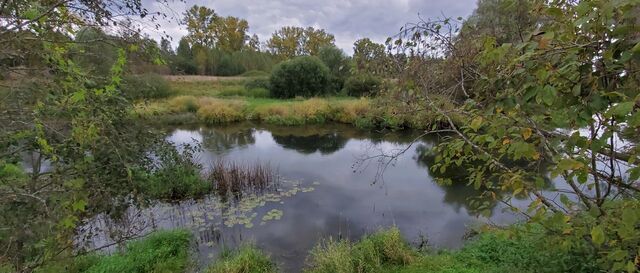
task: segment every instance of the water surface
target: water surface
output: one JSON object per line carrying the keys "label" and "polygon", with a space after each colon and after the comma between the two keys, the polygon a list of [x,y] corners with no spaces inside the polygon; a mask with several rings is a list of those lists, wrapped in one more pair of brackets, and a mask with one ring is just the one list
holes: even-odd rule
{"label": "water surface", "polygon": [[[134,232],[181,227],[193,230],[197,241],[197,254],[202,265],[209,263],[223,247],[233,247],[246,242],[252,242],[269,254],[284,272],[299,272],[310,250],[319,240],[330,237],[356,240],[365,234],[387,227],[397,226],[408,240],[417,244],[426,242],[435,247],[454,248],[460,246],[470,225],[488,221],[506,223],[515,220],[514,215],[502,211],[502,207],[494,206],[492,216],[488,218],[479,217],[470,210],[471,198],[477,192],[462,185],[444,186],[436,184],[429,169],[431,157],[425,152],[438,142],[439,135],[416,139],[418,132],[369,132],[338,124],[317,126],[281,127],[241,123],[222,127],[172,128],[168,130],[168,139],[178,145],[200,143],[204,151],[197,154],[197,160],[206,168],[217,159],[247,163],[268,161],[277,170],[283,181],[281,189],[266,196],[252,196],[244,204],[226,205],[213,195],[203,200],[185,202],[178,204],[159,204],[148,210],[130,210],[126,224],[114,228],[103,219],[96,219],[91,224],[99,235],[92,241],[96,244],[104,244],[109,241],[109,234],[122,234],[122,228]],[[379,165],[388,160],[381,154],[391,154],[407,149],[389,164]],[[282,217],[265,217],[280,213]],[[98,231],[107,228],[111,233]],[[228,219],[232,214],[234,222]]]}

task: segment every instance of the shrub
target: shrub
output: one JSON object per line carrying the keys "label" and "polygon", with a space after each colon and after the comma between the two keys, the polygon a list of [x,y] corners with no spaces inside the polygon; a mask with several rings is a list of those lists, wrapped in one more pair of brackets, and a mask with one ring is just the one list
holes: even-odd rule
{"label": "shrub", "polygon": [[327,94],[330,75],[329,70],[318,58],[309,56],[302,56],[281,63],[273,69],[270,79],[271,85],[271,95],[278,98],[292,98],[297,96],[308,97]]}
{"label": "shrub", "polygon": [[350,77],[345,81],[344,87],[345,91],[348,95],[357,97],[369,95],[374,95],[378,93],[381,88],[382,80],[375,76],[368,74],[359,74]]}
{"label": "shrub", "polygon": [[194,161],[194,154],[197,150],[196,148],[188,145],[183,146],[181,154],[172,146],[163,146],[159,147],[156,161],[151,172],[144,170],[134,172],[136,185],[138,190],[152,199],[175,201],[190,198],[200,197],[210,192],[213,186],[201,177],[200,171],[202,167]]}
{"label": "shrub", "polygon": [[121,89],[125,96],[131,99],[152,98],[163,98],[169,96],[172,92],[167,81],[160,75],[153,73],[148,73],[144,74],[125,76],[121,85]]}
{"label": "shrub", "polygon": [[268,256],[253,246],[247,245],[243,245],[238,250],[232,251],[224,251],[221,255],[220,259],[206,270],[207,273],[276,273],[277,269],[274,263],[270,261]]}

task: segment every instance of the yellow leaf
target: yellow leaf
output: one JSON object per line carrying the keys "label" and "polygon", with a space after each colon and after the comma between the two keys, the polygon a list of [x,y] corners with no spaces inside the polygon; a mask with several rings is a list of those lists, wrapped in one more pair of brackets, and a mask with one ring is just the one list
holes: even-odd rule
{"label": "yellow leaf", "polygon": [[523,139],[526,140],[530,138],[532,134],[532,132],[531,128],[524,128],[521,133],[522,133]]}
{"label": "yellow leaf", "polygon": [[505,138],[502,143],[504,145],[506,145],[510,143],[510,139],[506,138]]}
{"label": "yellow leaf", "polygon": [[533,154],[532,158],[535,160],[539,160],[540,158],[540,153],[537,152]]}

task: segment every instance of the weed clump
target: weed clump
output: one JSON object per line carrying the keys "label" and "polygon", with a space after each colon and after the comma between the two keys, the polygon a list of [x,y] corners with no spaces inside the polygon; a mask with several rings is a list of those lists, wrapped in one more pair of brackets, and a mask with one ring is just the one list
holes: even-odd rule
{"label": "weed clump", "polygon": [[337,241],[330,239],[319,244],[311,251],[306,272],[311,273],[323,273],[380,272],[381,269],[392,266],[404,266],[410,264],[416,260],[418,255],[400,235],[400,231],[396,228],[381,231],[365,237],[360,241],[353,244],[346,241]]}
{"label": "weed clump", "polygon": [[270,261],[269,257],[255,247],[250,245],[244,245],[234,251],[224,251],[221,255],[220,259],[207,269],[205,273],[276,273],[277,271],[276,265]]}

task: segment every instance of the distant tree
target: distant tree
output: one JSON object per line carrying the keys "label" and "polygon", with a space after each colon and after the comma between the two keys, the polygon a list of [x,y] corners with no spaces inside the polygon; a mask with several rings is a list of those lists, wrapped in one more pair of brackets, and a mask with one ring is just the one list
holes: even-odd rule
{"label": "distant tree", "polygon": [[249,37],[247,33],[249,26],[246,20],[235,17],[229,16],[227,17],[219,17],[215,20],[213,28],[216,40],[216,46],[217,48],[226,52],[231,52],[240,51]]}
{"label": "distant tree", "polygon": [[259,37],[255,34],[253,34],[249,39],[246,44],[245,48],[250,51],[260,51],[260,44]]}
{"label": "distant tree", "polygon": [[218,17],[214,10],[203,6],[194,5],[184,13],[183,22],[187,28],[188,34],[186,37],[191,45],[198,45],[206,47],[213,47],[216,41],[215,33],[214,29],[216,21]]}
{"label": "distant tree", "polygon": [[304,54],[309,55],[316,56],[319,52],[321,48],[331,46],[335,46],[335,40],[334,35],[328,33],[323,29],[319,29],[317,30],[312,27],[308,27],[308,28],[304,30],[304,35],[303,50]]}
{"label": "distant tree", "polygon": [[267,42],[267,46],[270,52],[283,58],[288,59],[297,56],[302,55],[303,51],[304,33],[304,29],[300,27],[285,26],[279,30],[273,33],[271,38]]}
{"label": "distant tree", "polygon": [[189,44],[188,37],[184,37],[180,39],[179,44],[176,51],[176,58],[175,63],[173,63],[171,67],[172,73],[177,74],[196,74],[196,67],[193,61],[193,53]]}
{"label": "distant tree", "polygon": [[286,26],[272,34],[272,37],[267,42],[267,46],[270,52],[283,58],[288,59],[296,56],[307,55],[317,55],[321,47],[334,45],[335,39],[333,35],[325,32],[322,28],[317,30],[311,27],[306,28]]}
{"label": "distant tree", "polygon": [[354,52],[353,59],[355,63],[356,68],[358,72],[362,72],[376,74],[381,74],[383,71],[385,60],[387,57],[385,51],[385,46],[381,44],[376,43],[372,41],[368,38],[358,39],[354,44]]}
{"label": "distant tree", "polygon": [[175,53],[173,49],[169,40],[163,37],[161,39],[160,45],[160,49],[164,56],[170,56],[175,55]]}
{"label": "distant tree", "polygon": [[331,75],[330,80],[331,88],[334,91],[340,91],[342,88],[346,79],[350,76],[350,60],[342,50],[334,46],[325,46],[320,48],[319,52],[317,56],[329,69]]}

